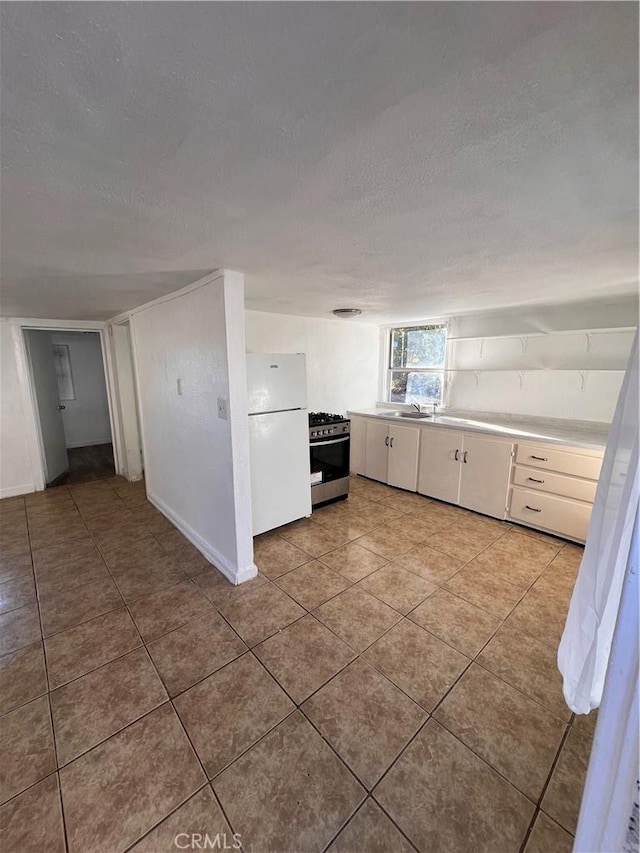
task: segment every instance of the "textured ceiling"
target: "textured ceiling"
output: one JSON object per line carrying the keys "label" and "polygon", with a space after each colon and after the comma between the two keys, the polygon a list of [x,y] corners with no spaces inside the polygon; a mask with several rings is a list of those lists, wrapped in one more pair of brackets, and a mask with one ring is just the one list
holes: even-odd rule
{"label": "textured ceiling", "polygon": [[258,310],[325,316],[336,306],[358,305],[364,321],[393,321],[509,306],[630,293],[637,288],[638,7],[636,3],[55,3],[3,3],[2,90],[2,314],[103,319],[195,280],[206,270],[224,266],[241,270],[247,275],[247,307]]}

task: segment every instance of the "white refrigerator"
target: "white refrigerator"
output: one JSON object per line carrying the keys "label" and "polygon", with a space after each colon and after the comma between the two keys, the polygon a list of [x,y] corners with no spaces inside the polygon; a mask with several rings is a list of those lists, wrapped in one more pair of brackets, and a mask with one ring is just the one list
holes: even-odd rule
{"label": "white refrigerator", "polygon": [[311,511],[310,465],[306,385],[306,360],[304,354],[279,354],[247,353],[247,375],[253,522],[253,534],[257,535],[308,515]]}

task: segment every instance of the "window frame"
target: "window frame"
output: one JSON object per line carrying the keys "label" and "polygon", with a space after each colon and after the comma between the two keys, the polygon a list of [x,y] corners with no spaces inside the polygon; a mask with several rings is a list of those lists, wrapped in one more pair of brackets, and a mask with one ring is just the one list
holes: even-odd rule
{"label": "window frame", "polygon": [[[410,372],[414,373],[437,374],[441,376],[441,397],[437,407],[444,407],[447,390],[447,368],[449,341],[449,324],[445,321],[427,321],[410,324],[395,325],[387,328],[385,357],[383,362],[384,376],[384,403],[388,405],[411,405],[410,402],[401,403],[390,400],[392,381],[394,373]],[[417,330],[430,328],[435,329],[445,329],[445,351],[443,364],[442,368],[424,367],[392,367],[392,355],[393,333],[399,330]]]}

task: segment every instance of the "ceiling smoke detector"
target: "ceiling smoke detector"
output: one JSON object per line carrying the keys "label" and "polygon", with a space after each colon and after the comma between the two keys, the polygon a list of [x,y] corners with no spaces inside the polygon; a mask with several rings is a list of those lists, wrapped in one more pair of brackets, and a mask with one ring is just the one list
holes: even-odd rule
{"label": "ceiling smoke detector", "polygon": [[362,312],[361,309],[353,308],[339,308],[333,310],[333,314],[338,317],[345,318],[351,318],[359,316]]}

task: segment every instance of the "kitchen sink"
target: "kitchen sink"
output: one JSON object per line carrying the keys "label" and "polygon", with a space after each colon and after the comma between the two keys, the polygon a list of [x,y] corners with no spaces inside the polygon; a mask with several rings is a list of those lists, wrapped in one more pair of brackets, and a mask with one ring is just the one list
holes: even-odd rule
{"label": "kitchen sink", "polygon": [[386,417],[401,418],[421,420],[424,419],[428,419],[432,417],[430,414],[414,411],[416,412],[398,411],[394,411],[387,414],[381,416]]}

